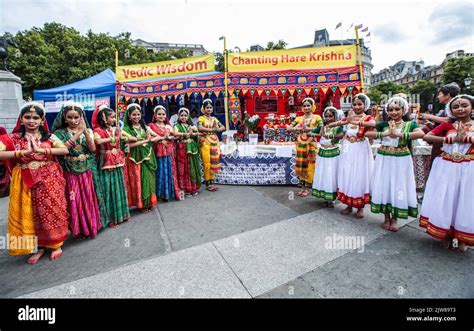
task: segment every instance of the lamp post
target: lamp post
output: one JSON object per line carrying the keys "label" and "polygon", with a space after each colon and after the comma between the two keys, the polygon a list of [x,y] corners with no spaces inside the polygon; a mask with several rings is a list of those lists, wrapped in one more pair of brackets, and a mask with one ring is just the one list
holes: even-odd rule
{"label": "lamp post", "polygon": [[468,75],[464,80],[464,83],[466,87],[467,93],[470,93],[470,87],[472,80],[469,74]]}
{"label": "lamp post", "polygon": [[227,37],[223,36],[219,38],[219,40],[223,40],[224,44],[224,50],[223,54],[224,58],[224,83],[225,87],[224,92],[224,102],[225,118],[225,122],[226,130],[229,130],[228,106],[228,91],[227,93],[228,87],[228,81],[227,83],[228,78],[228,74],[227,57],[228,55],[226,47],[226,38]]}

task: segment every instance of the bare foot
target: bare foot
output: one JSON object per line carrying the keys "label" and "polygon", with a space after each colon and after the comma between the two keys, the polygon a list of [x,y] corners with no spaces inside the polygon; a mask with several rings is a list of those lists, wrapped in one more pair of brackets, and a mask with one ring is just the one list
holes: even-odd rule
{"label": "bare foot", "polygon": [[301,192],[300,196],[303,197],[307,197],[309,195],[309,191],[305,189]]}
{"label": "bare foot", "polygon": [[27,261],[28,264],[32,264],[32,265],[37,263],[40,258],[44,255],[45,251],[44,249],[39,249],[37,253],[31,256]]}
{"label": "bare foot", "polygon": [[355,216],[355,218],[362,219],[364,216],[364,212],[362,208],[359,208],[356,213]]}
{"label": "bare foot", "polygon": [[110,228],[115,228],[119,226],[117,223],[109,223],[108,226]]}
{"label": "bare foot", "polygon": [[444,249],[448,249],[450,248],[452,243],[452,239],[448,238],[443,239],[440,243],[442,248],[443,247]]}
{"label": "bare foot", "polygon": [[341,211],[340,210],[340,214],[345,215],[349,215],[352,211],[352,207],[348,206],[348,207]]}
{"label": "bare foot", "polygon": [[397,232],[399,229],[399,224],[398,226],[397,221],[396,219],[392,219],[391,223],[390,221],[390,226],[389,230],[395,232]]}
{"label": "bare foot", "polygon": [[467,245],[464,243],[459,243],[459,246],[456,248],[452,248],[457,252],[463,253],[467,251]]}
{"label": "bare foot", "polygon": [[333,202],[327,202],[327,208],[334,208],[335,207],[335,203]]}
{"label": "bare foot", "polygon": [[386,230],[390,230],[390,220],[385,220],[383,224],[382,223],[381,227]]}
{"label": "bare foot", "polygon": [[150,212],[151,209],[147,208],[142,208],[144,209],[140,209],[141,214],[142,213],[146,213]]}
{"label": "bare foot", "polygon": [[50,258],[48,258],[52,261],[57,259],[62,256],[62,252],[61,248],[60,248],[53,250],[50,255]]}

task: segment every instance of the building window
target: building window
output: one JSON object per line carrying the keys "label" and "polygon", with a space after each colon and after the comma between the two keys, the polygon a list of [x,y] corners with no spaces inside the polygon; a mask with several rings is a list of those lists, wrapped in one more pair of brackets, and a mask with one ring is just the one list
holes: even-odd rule
{"label": "building window", "polygon": [[[255,100],[255,113],[276,113],[278,109],[277,108],[278,100],[277,96],[265,96],[261,95],[263,96],[256,96],[254,100]],[[295,107],[298,102],[298,98],[295,98]]]}

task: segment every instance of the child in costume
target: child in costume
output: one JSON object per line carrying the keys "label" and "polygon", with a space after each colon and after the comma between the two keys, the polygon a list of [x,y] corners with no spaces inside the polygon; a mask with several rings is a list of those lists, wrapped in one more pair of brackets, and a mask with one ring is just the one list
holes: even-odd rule
{"label": "child in costume", "polygon": [[424,134],[415,121],[404,121],[403,117],[408,115],[409,106],[406,100],[400,97],[395,97],[388,100],[385,110],[389,118],[388,122],[384,121],[377,123],[376,127],[364,135],[367,137],[381,139],[381,147],[378,148],[374,166],[371,202],[371,212],[376,213],[384,213],[385,219],[382,228],[396,232],[399,228],[397,222],[398,218],[406,219],[410,217],[417,217],[417,198],[413,162],[409,146],[411,140],[422,138]]}

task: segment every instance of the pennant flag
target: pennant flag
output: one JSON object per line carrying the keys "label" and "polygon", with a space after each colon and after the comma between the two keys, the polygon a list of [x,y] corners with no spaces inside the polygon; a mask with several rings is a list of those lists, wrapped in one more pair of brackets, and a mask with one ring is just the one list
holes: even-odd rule
{"label": "pennant flag", "polygon": [[360,31],[363,32],[367,32],[368,31],[368,27],[367,27],[362,30]]}
{"label": "pennant flag", "polygon": [[291,96],[292,95],[293,95],[295,90],[296,89],[288,89],[288,90]]}
{"label": "pennant flag", "polygon": [[242,93],[245,97],[246,93],[247,95],[248,89],[242,89]]}
{"label": "pennant flag", "polygon": [[253,97],[254,92],[255,94],[255,89],[250,89],[250,92]]}
{"label": "pennant flag", "polygon": [[337,29],[342,26],[342,22],[339,22],[336,26],[335,30],[336,29]]}
{"label": "pennant flag", "polygon": [[366,36],[367,37],[369,37],[371,35],[370,31]]}
{"label": "pennant flag", "polygon": [[266,95],[269,96],[272,91],[270,90],[265,90]]}
{"label": "pennant flag", "polygon": [[200,94],[198,92],[194,92],[193,94],[194,98],[198,98],[196,97]]}
{"label": "pennant flag", "polygon": [[277,95],[278,95],[278,90],[273,90],[274,94]]}
{"label": "pennant flag", "polygon": [[337,86],[331,86],[331,90],[334,92],[336,92],[337,88]]}
{"label": "pennant flag", "polygon": [[287,89],[280,89],[280,90],[283,96],[287,91]]}
{"label": "pennant flag", "polygon": [[318,94],[319,88],[313,88],[314,93],[317,94]]}
{"label": "pennant flag", "polygon": [[347,28],[346,33],[348,31],[353,27],[354,23],[352,23],[348,29]]}
{"label": "pennant flag", "polygon": [[235,89],[235,92],[238,96],[239,94],[241,90],[242,89]]}
{"label": "pennant flag", "polygon": [[339,87],[339,89],[342,95],[343,94],[344,94],[346,90],[346,87]]}
{"label": "pennant flag", "polygon": [[305,91],[306,95],[308,95],[309,97],[311,90],[310,88],[306,88]]}
{"label": "pennant flag", "polygon": [[327,93],[325,92],[327,92],[329,88],[327,87],[321,87],[322,92],[325,94]]}
{"label": "pennant flag", "polygon": [[298,88],[297,91],[298,94],[301,94],[303,90],[302,88]]}
{"label": "pennant flag", "polygon": [[262,96],[261,95],[263,91],[264,90],[257,90],[257,92],[258,96]]}
{"label": "pennant flag", "polygon": [[353,86],[349,86],[348,88],[347,86],[347,89],[351,94],[354,88]]}
{"label": "pennant flag", "polygon": [[202,92],[200,93],[202,98],[204,99],[206,96],[206,92]]}
{"label": "pennant flag", "polygon": [[228,95],[232,96],[234,93],[234,89],[228,89]]}
{"label": "pennant flag", "polygon": [[357,29],[361,29],[363,26],[363,24],[360,24],[355,27]]}

